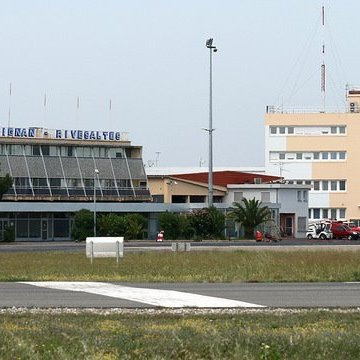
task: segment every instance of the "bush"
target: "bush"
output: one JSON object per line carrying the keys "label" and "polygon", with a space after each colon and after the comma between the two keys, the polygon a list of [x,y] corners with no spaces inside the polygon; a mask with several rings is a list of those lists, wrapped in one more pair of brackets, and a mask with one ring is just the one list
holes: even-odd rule
{"label": "bush", "polygon": [[81,241],[86,240],[87,237],[90,237],[94,235],[94,213],[89,210],[85,209],[83,209],[77,212],[76,212],[73,220],[73,224],[71,234],[73,240],[77,240]]}
{"label": "bush", "polygon": [[143,239],[144,237],[145,230],[147,226],[147,221],[145,217],[139,214],[133,213],[132,214],[128,214],[124,216],[125,223],[126,225],[125,238],[128,239]]}
{"label": "bush", "polygon": [[15,241],[15,227],[13,226],[6,226],[4,232],[4,242],[11,242]]}
{"label": "bush", "polygon": [[127,226],[126,219],[124,216],[113,214],[115,213],[109,213],[111,214],[106,214],[101,216],[98,221],[97,223],[99,228],[98,232],[100,236],[123,236],[125,235]]}
{"label": "bush", "polygon": [[225,217],[223,213],[222,213],[214,207],[209,208],[205,208],[200,210],[194,210],[190,218],[191,225],[194,229],[197,240],[204,239],[223,239],[225,234],[223,234],[225,227]]}
{"label": "bush", "polygon": [[193,238],[194,234],[194,230],[190,223],[189,216],[182,214],[172,213],[166,212],[159,215],[159,225],[161,230],[163,230],[167,239],[177,240],[178,239],[189,239]]}

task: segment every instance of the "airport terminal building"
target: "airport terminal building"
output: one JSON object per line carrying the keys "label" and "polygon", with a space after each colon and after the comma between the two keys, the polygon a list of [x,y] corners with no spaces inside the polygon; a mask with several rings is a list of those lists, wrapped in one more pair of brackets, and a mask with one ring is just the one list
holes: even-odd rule
{"label": "airport terminal building", "polygon": [[71,236],[71,223],[74,212],[84,208],[94,211],[95,206],[98,212],[115,212],[137,211],[140,203],[144,206],[151,200],[142,158],[142,146],[132,146],[125,132],[93,131],[35,128],[0,127],[0,176],[10,173],[14,181],[12,188],[4,195],[0,205],[0,239],[3,238],[4,228],[11,224],[15,229],[16,240],[69,240]]}

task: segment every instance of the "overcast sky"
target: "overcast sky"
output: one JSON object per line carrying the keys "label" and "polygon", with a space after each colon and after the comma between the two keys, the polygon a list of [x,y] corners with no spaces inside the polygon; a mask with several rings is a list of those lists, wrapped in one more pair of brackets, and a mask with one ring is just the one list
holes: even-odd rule
{"label": "overcast sky", "polygon": [[[264,166],[264,114],[266,105],[303,106],[321,106],[320,73],[322,38],[326,41],[327,85],[327,105],[343,105],[346,83],[360,85],[358,19],[360,0],[350,0],[135,0],[0,0],[0,104],[1,126],[8,126],[9,106],[11,110],[10,125],[19,127],[42,126],[53,129],[114,130],[128,132],[133,145],[142,145],[144,162],[149,165],[157,159],[158,166],[198,166],[201,160],[207,167],[208,149],[208,135],[202,128],[208,128],[209,72],[209,53],[205,46],[206,39],[212,37],[219,50],[214,56],[213,68],[214,88],[213,92],[214,166]],[[326,27],[321,28],[321,6],[324,2],[326,6]],[[13,91],[9,97],[10,82]],[[77,110],[77,96],[80,100]]]}

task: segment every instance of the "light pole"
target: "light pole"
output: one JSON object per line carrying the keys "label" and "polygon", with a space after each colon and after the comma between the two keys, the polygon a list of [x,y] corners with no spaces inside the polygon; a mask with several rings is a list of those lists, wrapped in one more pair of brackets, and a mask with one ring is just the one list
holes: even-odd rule
{"label": "light pole", "polygon": [[206,46],[209,50],[210,60],[210,82],[209,87],[210,85],[209,94],[209,128],[205,130],[207,130],[209,134],[209,162],[208,167],[209,165],[208,176],[208,207],[211,207],[213,204],[213,149],[212,134],[214,130],[212,123],[212,56],[213,52],[217,52],[217,48],[213,44],[213,38],[211,38],[206,41]]}
{"label": "light pole", "polygon": [[96,167],[94,170],[94,221],[93,219],[94,227],[94,237],[96,237],[96,177],[99,173],[99,171]]}

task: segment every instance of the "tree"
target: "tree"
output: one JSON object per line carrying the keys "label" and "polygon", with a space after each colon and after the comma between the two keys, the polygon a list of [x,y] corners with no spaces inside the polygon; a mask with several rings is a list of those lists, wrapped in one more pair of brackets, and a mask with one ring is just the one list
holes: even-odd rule
{"label": "tree", "polygon": [[117,215],[113,213],[109,213],[109,214],[102,215],[97,222],[98,228],[99,226],[99,231],[98,231],[100,236],[124,236],[124,235],[126,231],[126,220],[124,216]]}
{"label": "tree", "polygon": [[194,234],[194,230],[190,224],[189,215],[183,214],[166,212],[160,214],[159,218],[159,222],[160,230],[164,231],[166,239],[170,239],[174,240],[179,239],[191,239]]}
{"label": "tree", "polygon": [[129,214],[125,215],[126,229],[125,234],[125,238],[128,239],[142,239],[147,225],[147,221],[145,217],[139,214],[133,213],[134,214]]}
{"label": "tree", "polygon": [[8,174],[4,175],[6,176],[0,178],[0,200],[2,200],[3,195],[10,189],[13,184],[13,178]]}
{"label": "tree", "polygon": [[94,235],[94,221],[93,212],[90,212],[92,211],[85,209],[79,210],[81,211],[76,212],[73,220],[73,224],[71,234],[73,239],[76,240],[84,240],[88,237],[90,237]]}
{"label": "tree", "polygon": [[166,213],[161,213],[159,217],[159,222],[160,230],[164,231],[166,238],[169,239],[175,240],[179,238],[180,236],[180,230],[179,215],[174,213],[168,212],[164,212]]}
{"label": "tree", "polygon": [[246,238],[253,238],[255,228],[271,219],[271,211],[267,206],[263,206],[259,200],[255,200],[255,198],[249,200],[245,198],[240,202],[234,203],[235,208],[228,213],[228,217],[233,220],[237,223],[244,227],[245,235]]}
{"label": "tree", "polygon": [[223,233],[225,226],[225,217],[223,213],[222,213],[214,207],[204,208],[200,210],[194,210],[192,215],[190,219],[191,225],[193,226],[197,239],[209,239],[224,238]]}

